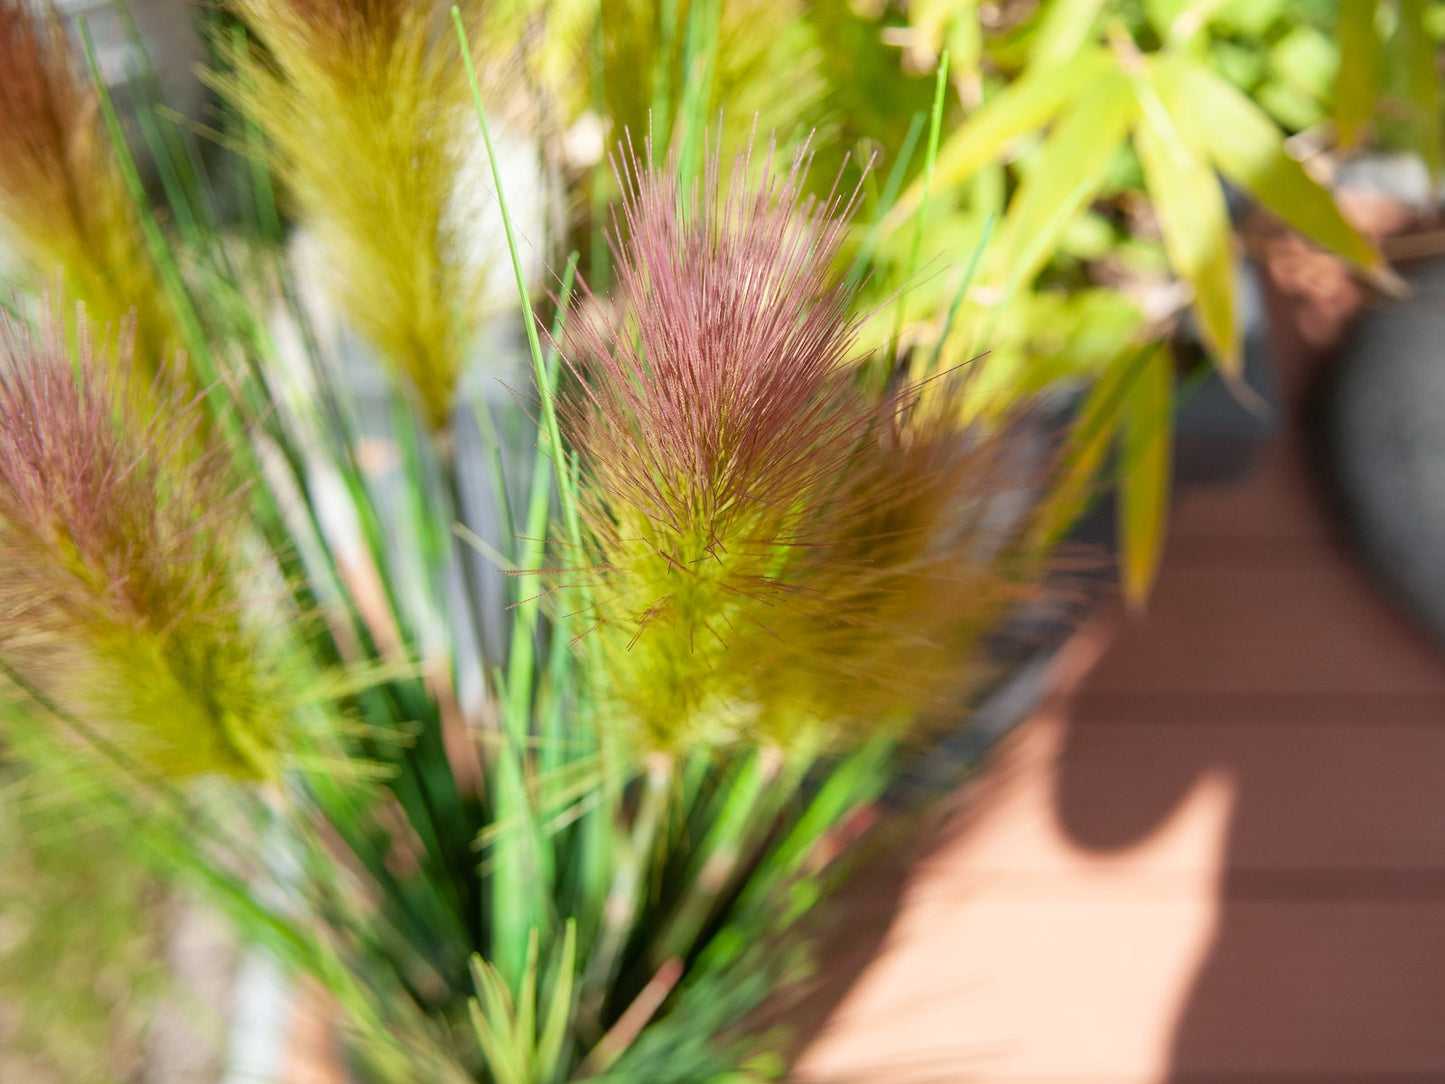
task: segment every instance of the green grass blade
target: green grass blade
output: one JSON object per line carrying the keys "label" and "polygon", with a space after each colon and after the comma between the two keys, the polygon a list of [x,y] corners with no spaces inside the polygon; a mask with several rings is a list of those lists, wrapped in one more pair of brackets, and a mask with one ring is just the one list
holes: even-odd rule
{"label": "green grass blade", "polygon": [[577,927],[575,919],[569,919],[565,924],[563,944],[542,1028],[536,1047],[537,1074],[540,1084],[555,1084],[563,1079],[567,1067],[563,1060],[567,1052],[565,1045],[568,1036],[574,1003],[577,943]]}
{"label": "green grass blade", "polygon": [[[546,374],[546,365],[537,329],[537,322],[526,281],[512,217],[509,212],[501,172],[497,160],[470,46],[459,8],[453,5],[451,12],[461,50],[476,113],[487,153],[522,311],[528,344],[541,399],[541,412],[550,447],[556,451],[563,447],[558,423],[554,393]],[[572,491],[559,455],[554,460],[558,474],[557,485],[565,512],[572,503]],[[575,521],[575,506],[570,511],[569,529]]]}
{"label": "green grass blade", "polygon": [[851,285],[861,282],[867,273],[879,239],[883,232],[884,222],[895,202],[927,120],[927,115],[920,111],[914,114],[879,198],[873,221],[866,233],[844,279]]}
{"label": "green grass blade", "polygon": [[947,310],[944,324],[923,374],[924,379],[936,373],[943,350],[952,332],[958,314],[966,298],[991,237],[996,216],[990,211],[985,218],[978,242],[975,246],[964,274]]}
{"label": "green grass blade", "polygon": [[[946,48],[941,54],[936,76],[935,93],[930,116],[929,139],[926,148],[921,196],[907,265],[905,281],[898,297],[894,330],[892,341],[895,351],[899,348],[906,321],[906,309],[909,292],[917,273],[925,221],[931,196],[940,140],[950,55]],[[922,374],[913,370],[911,374],[916,381]],[[910,368],[914,370],[922,367],[911,363]]]}

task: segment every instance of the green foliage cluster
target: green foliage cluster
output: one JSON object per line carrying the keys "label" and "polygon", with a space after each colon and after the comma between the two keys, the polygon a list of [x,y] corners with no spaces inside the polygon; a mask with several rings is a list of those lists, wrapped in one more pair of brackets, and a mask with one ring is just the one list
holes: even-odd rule
{"label": "green foliage cluster", "polygon": [[[1142,602],[1162,551],[1167,503],[1168,455],[1130,455],[1129,414],[1153,415],[1167,454],[1170,403],[1162,381],[1116,387],[1119,372],[1144,374],[1172,364],[1165,353],[1140,366],[1152,343],[1178,340],[1186,323],[1246,407],[1258,403],[1242,382],[1236,239],[1227,196],[1230,189],[1345,259],[1383,290],[1397,287],[1380,254],[1349,225],[1300,153],[1301,140],[1351,151],[1364,144],[1410,147],[1437,173],[1442,135],[1437,56],[1441,19],[1440,5],[1310,0],[1063,0],[999,5],[924,1],[906,5],[908,49],[920,65],[947,58],[959,105],[939,149],[930,187],[921,176],[908,186],[883,222],[893,235],[892,264],[905,277],[915,273],[907,223],[977,245],[986,223],[997,223],[969,293],[957,294],[942,275],[932,304],[921,304],[914,337],[956,366],[988,349],[976,406],[984,414],[1049,389],[1091,387],[1074,444],[1055,481],[1056,524],[1043,535],[1055,539],[1077,512],[1084,465],[1110,465],[1119,481],[1123,580],[1130,597]],[[1118,455],[1105,454],[1119,433]]]}

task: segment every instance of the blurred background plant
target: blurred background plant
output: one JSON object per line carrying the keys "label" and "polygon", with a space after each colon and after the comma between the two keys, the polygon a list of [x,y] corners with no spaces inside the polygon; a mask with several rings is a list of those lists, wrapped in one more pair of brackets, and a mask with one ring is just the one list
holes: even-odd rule
{"label": "blurred background plant", "polygon": [[0,1070],[7,1079],[36,1084],[108,1084],[140,1078],[146,1059],[146,1035],[169,984],[163,944],[164,898],[158,879],[116,847],[114,838],[104,830],[82,827],[23,798],[19,784],[6,786],[0,826],[6,857],[0,875],[0,1051]]}
{"label": "blurred background plant", "polygon": [[[1206,363],[1253,410],[1241,348],[1237,207],[1250,200],[1392,289],[1389,267],[1341,215],[1326,187],[1329,163],[1368,146],[1404,146],[1439,168],[1441,5],[1415,0],[929,0],[860,2],[470,0],[453,13],[417,0],[246,0],[194,12],[209,50],[207,107],[170,107],[138,21],[119,8],[116,39],[97,51],[86,28],[1,0],[0,146],[0,239],[12,331],[2,372],[47,373],[43,397],[3,383],[11,436],[35,429],[49,400],[100,401],[118,439],[41,443],[80,482],[123,478],[198,527],[100,536],[126,545],[102,561],[24,519],[45,505],[0,498],[0,563],[37,544],[59,571],[0,616],[9,796],[63,792],[62,844],[45,844],[24,815],[5,885],[34,895],[0,947],[93,959],[67,1080],[133,1063],[149,999],[156,896],[186,885],[283,967],[328,991],[358,1080],[746,1080],[780,1076],[779,1041],[750,1014],[808,972],[798,923],[846,872],[857,824],[941,726],[957,727],[994,669],[982,645],[1090,502],[1117,481],[1123,589],[1142,603],[1163,549],[1174,407]],[[73,673],[28,655],[35,612],[58,613],[46,635],[77,644],[92,630],[56,603],[92,591],[94,612],[124,616],[191,722],[194,756],[174,762],[126,733]],[[138,558],[162,584],[203,563],[207,622],[161,604],[126,611],[113,569]],[[53,1053],[61,1022],[15,967],[16,1045]],[[83,894],[69,875],[93,821],[126,871]],[[1019,471],[1016,438],[1045,416],[1065,419],[1049,450]],[[216,778],[211,748],[234,748],[258,783]],[[224,676],[254,669],[277,694],[227,698]],[[137,330],[133,366],[100,350],[129,318]],[[222,555],[198,557],[226,508]]]}
{"label": "blurred background plant", "polygon": [[[1106,465],[1119,483],[1118,529],[1123,587],[1136,604],[1144,599],[1162,551],[1167,509],[1171,373],[1188,374],[1198,346],[1244,406],[1265,409],[1243,378],[1240,251],[1233,227],[1245,205],[1258,205],[1309,239],[1345,257],[1381,289],[1398,289],[1380,254],[1345,221],[1327,190],[1330,163],[1321,150],[1356,150],[1368,136],[1381,146],[1409,146],[1434,168],[1441,138],[1438,61],[1440,5],[1353,3],[1053,0],[1035,4],[910,3],[899,39],[918,67],[936,64],[946,48],[961,119],[939,144],[936,162],[905,189],[890,213],[896,283],[917,265],[910,234],[953,228],[965,245],[993,221],[998,225],[967,295],[939,275],[934,304],[919,303],[917,326],[903,331],[956,365],[988,349],[975,408],[986,412],[1045,392],[1089,388],[1068,454],[1060,462],[1041,537],[1056,540],[1077,514],[1097,472]],[[1147,350],[1148,343],[1172,343],[1171,350]]]}

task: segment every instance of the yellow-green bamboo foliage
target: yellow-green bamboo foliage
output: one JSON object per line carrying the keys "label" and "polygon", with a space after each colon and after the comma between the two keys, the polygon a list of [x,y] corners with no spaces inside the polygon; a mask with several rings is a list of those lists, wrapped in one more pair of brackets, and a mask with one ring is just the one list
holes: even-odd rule
{"label": "yellow-green bamboo foliage", "polygon": [[462,257],[450,213],[464,141],[475,140],[462,57],[439,7],[421,0],[232,0],[230,8],[244,21],[255,41],[243,45],[229,37],[217,43],[235,71],[215,81],[257,123],[299,223],[314,234],[324,257],[328,289],[354,327],[376,347],[384,364],[408,381],[428,422],[437,429],[445,425],[462,369],[481,292],[480,272]]}
{"label": "yellow-green bamboo foliage", "polygon": [[39,292],[63,283],[65,295],[84,303],[94,323],[114,328],[133,312],[140,358],[150,360],[179,345],[174,317],[159,286],[135,210],[101,120],[97,92],[80,70],[57,21],[38,17],[28,0],[0,0],[0,263],[14,263],[21,285]]}
{"label": "yellow-green bamboo foliage", "polygon": [[[9,323],[0,324],[0,650],[6,695],[44,698],[79,738],[99,736],[157,774],[178,778],[213,773],[256,778],[273,774],[287,700],[284,684],[263,661],[260,635],[248,618],[239,549],[246,529],[245,502],[220,448],[198,456],[199,407],[178,395],[135,395],[125,385],[138,377],[124,343],[111,352],[92,346],[82,317],[73,349],[53,322],[40,339]],[[139,405],[143,400],[162,401],[154,413]]]}

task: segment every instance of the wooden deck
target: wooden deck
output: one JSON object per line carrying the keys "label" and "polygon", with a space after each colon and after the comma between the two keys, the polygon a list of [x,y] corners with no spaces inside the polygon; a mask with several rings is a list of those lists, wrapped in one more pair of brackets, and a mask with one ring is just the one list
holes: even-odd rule
{"label": "wooden deck", "polygon": [[[1445,653],[1424,642],[1362,574],[1317,492],[1300,423],[1293,420],[1243,484],[1189,495],[1179,503],[1164,568],[1145,618],[1106,614],[1065,649],[1058,696],[1006,742],[986,784],[907,872],[906,889],[877,886],[896,911],[881,950],[843,997],[800,1061],[800,1080],[881,1083],[971,1081],[1013,1084],[1416,1084],[1445,1081]],[[1296,414],[1313,356],[1284,336],[1286,398]]]}

